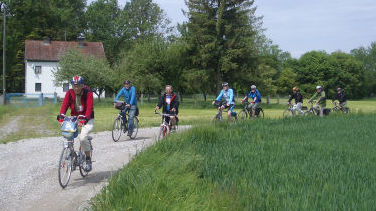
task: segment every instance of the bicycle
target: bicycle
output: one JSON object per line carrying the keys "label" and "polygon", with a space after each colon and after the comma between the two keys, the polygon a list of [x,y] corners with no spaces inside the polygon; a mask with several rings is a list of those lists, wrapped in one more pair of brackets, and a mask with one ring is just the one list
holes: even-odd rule
{"label": "bicycle", "polygon": [[[129,127],[128,122],[129,124],[128,118],[129,120],[129,113],[130,109],[126,107],[126,103],[120,101],[116,102],[115,107],[115,108],[121,111],[119,113],[116,117],[113,124],[112,135],[113,141],[115,142],[119,141],[120,138],[122,133],[124,133],[128,132]],[[131,139],[135,139],[138,133],[139,124],[139,120],[135,114],[133,124],[134,125],[132,134],[129,136]],[[122,113],[124,109],[128,109],[125,112],[125,118]]]}
{"label": "bicycle", "polygon": [[[82,150],[80,145],[78,151],[74,151],[74,140],[78,135],[78,127],[79,127],[78,123],[80,119],[86,117],[82,115],[75,117],[63,116],[64,120],[61,127],[62,134],[65,139],[63,143],[63,149],[59,159],[58,174],[59,183],[62,188],[64,188],[68,185],[71,175],[72,171],[76,170],[77,166],[79,167],[80,176],[85,177],[88,175],[88,171],[86,171],[87,164],[86,161],[86,155]],[[89,136],[88,138],[90,146],[90,156],[92,159],[92,152],[93,148],[91,143],[92,137]]]}
{"label": "bicycle", "polygon": [[[220,108],[224,105],[225,107],[225,104],[220,101],[214,100],[214,105],[218,110],[218,112],[214,117],[212,121],[212,123],[221,122],[223,121],[222,111],[226,109],[227,108],[221,109]],[[238,119],[237,114],[236,112],[232,112],[232,114],[231,114],[235,121],[236,123]],[[227,109],[227,112],[231,107],[230,105]]]}
{"label": "bicycle", "polygon": [[[248,101],[244,101],[242,104],[244,105],[243,109],[239,112],[239,118],[242,120],[250,119],[252,116],[252,109],[249,109],[248,107],[250,103]],[[264,118],[264,112],[262,108],[261,107],[257,107],[255,113],[255,117],[260,118]]]}
{"label": "bicycle", "polygon": [[[283,118],[289,118],[295,116],[296,116],[296,114],[297,110],[295,108],[293,104],[289,103],[288,106],[289,106],[283,113]],[[302,110],[307,110],[307,107],[303,106],[302,106],[301,110],[304,111]],[[301,114],[304,115],[304,114],[305,113]]]}
{"label": "bicycle", "polygon": [[332,104],[334,104],[334,108],[333,106],[332,111],[337,112],[337,113],[341,112],[345,114],[348,114],[349,112],[349,108],[347,107],[343,107],[339,105],[336,101],[332,101]]}
{"label": "bicycle", "polygon": [[[311,116],[315,115],[319,116],[320,114],[320,112],[315,110],[313,107],[314,102],[313,104],[313,102],[309,102],[310,104],[310,109],[305,112],[304,111],[304,116]],[[331,110],[326,108],[323,111],[323,115],[326,116],[328,116]]]}
{"label": "bicycle", "polygon": [[[159,115],[157,116],[162,116],[162,122],[160,126],[159,133],[157,139],[158,141],[163,139],[169,135],[171,131],[172,127],[171,117],[175,117],[177,121],[176,122],[175,129],[176,131],[178,126],[178,122],[177,115],[175,114],[162,114],[155,111],[154,110],[154,114]],[[169,117],[169,121],[167,122],[166,118],[164,117]]]}

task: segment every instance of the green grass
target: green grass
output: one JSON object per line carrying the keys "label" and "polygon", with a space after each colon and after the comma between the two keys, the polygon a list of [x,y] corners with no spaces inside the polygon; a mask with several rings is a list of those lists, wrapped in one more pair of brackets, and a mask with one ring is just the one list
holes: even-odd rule
{"label": "green grass", "polygon": [[[0,106],[0,127],[5,126],[14,116],[20,115],[24,117],[21,123],[22,130],[9,135],[1,140],[0,143],[5,143],[11,141],[16,141],[25,138],[52,136],[59,135],[59,128],[56,122],[56,116],[59,112],[61,103],[54,105],[49,105],[41,107],[22,107],[16,108],[9,106]],[[211,100],[206,102],[202,101],[196,101],[190,98],[185,98],[181,104],[179,116],[181,125],[195,125],[199,124],[203,125],[208,124],[217,112],[215,108],[211,104]],[[107,131],[112,129],[113,121],[119,111],[112,107],[112,99],[107,98],[99,102],[95,100],[95,121],[94,132]],[[143,106],[140,106],[140,127],[149,127],[160,125],[161,117],[154,115],[154,107],[156,103],[156,99],[152,99],[149,103],[145,100]],[[364,100],[360,101],[348,101],[352,112],[376,113],[376,102],[373,100]],[[265,118],[271,118],[273,119],[282,117],[283,110],[288,106],[281,104],[269,104],[271,105],[262,104],[265,114]],[[234,110],[239,112],[242,106],[239,102]],[[281,99],[279,103],[284,103],[287,99]],[[328,101],[328,107],[332,106]],[[271,102],[277,101],[272,98]],[[39,127],[36,131],[34,127]]]}
{"label": "green grass", "polygon": [[172,136],[141,153],[127,166],[116,174],[102,192],[93,199],[94,210],[264,210],[374,210],[376,206],[374,201],[376,194],[376,133],[374,129],[376,114],[369,115],[344,115],[321,118],[273,119],[246,122],[234,125],[230,124],[211,125],[195,128],[186,132]]}

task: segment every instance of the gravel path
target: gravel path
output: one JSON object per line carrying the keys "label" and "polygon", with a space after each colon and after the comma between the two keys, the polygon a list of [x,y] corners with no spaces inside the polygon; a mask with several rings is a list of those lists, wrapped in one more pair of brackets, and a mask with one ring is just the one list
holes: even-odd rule
{"label": "gravel path", "polygon": [[[0,145],[0,210],[80,210],[87,206],[88,200],[97,194],[106,183],[107,179],[131,160],[136,153],[149,146],[155,143],[155,138],[159,128],[146,128],[139,130],[138,137],[134,140],[129,140],[128,137],[122,136],[119,142],[113,142],[111,136],[111,132],[103,132],[92,134],[93,138],[92,144],[94,148],[93,155],[93,169],[85,179],[81,177],[78,170],[72,172],[72,176],[68,185],[65,189],[61,188],[58,182],[57,173],[58,160],[62,149],[62,137],[55,137],[32,139],[27,139],[16,142]],[[76,140],[76,147],[80,144]],[[180,130],[188,127],[179,127]]]}

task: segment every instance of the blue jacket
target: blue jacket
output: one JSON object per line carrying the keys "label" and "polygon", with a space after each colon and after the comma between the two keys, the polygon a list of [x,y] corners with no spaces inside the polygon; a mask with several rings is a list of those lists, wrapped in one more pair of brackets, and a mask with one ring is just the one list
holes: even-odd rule
{"label": "blue jacket", "polygon": [[117,100],[123,95],[125,100],[124,101],[128,104],[133,105],[137,105],[136,90],[134,86],[131,86],[128,90],[124,87],[120,90],[115,99],[115,101],[119,101]]}
{"label": "blue jacket", "polygon": [[249,91],[248,98],[251,98],[253,102],[253,100],[256,96],[257,97],[257,101],[256,99],[255,103],[260,103],[261,101],[261,95],[259,91],[258,90],[257,88],[253,94],[251,90],[250,93]]}
{"label": "blue jacket", "polygon": [[225,91],[223,90],[222,89],[219,95],[216,99],[218,101],[220,101],[222,98],[223,97],[226,101],[227,104],[235,104],[234,94],[232,89],[229,88],[229,89]]}

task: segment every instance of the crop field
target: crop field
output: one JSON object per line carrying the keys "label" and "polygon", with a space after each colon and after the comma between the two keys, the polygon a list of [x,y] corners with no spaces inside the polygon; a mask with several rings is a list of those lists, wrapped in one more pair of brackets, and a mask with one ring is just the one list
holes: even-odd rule
{"label": "crop field", "polygon": [[110,180],[109,184],[92,202],[95,210],[265,210],[374,210],[376,206],[374,201],[376,194],[376,133],[374,129],[376,114],[353,114],[351,115],[334,115],[322,118],[316,117],[288,119],[268,119],[257,121],[249,121],[238,124],[224,124],[197,126],[186,132],[172,136],[141,153],[133,161]]}

